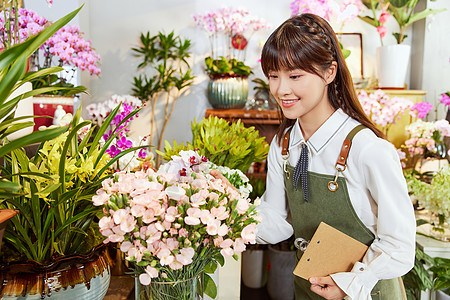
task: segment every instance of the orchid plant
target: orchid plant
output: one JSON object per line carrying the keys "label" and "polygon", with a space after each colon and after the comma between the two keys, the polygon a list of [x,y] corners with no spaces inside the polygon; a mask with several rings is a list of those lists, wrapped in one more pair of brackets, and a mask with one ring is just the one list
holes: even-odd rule
{"label": "orchid plant", "polygon": [[[206,270],[208,265],[223,261],[223,256],[234,256],[237,260],[237,254],[245,250],[246,244],[255,243],[256,233],[256,225],[260,220],[255,209],[259,201],[251,202],[247,193],[241,193],[236,189],[247,185],[248,179],[241,180],[245,175],[231,176],[231,182],[236,188],[225,183],[217,173],[224,171],[229,174],[231,170],[218,167],[194,151],[181,151],[178,156],[173,156],[172,160],[161,166],[156,172],[150,169],[133,173],[127,172],[119,172],[102,183],[102,187],[92,199],[95,206],[103,206],[105,215],[99,221],[100,231],[107,239],[103,243],[120,242],[120,250],[124,252],[127,260],[131,262],[134,270],[141,284],[146,286],[153,282],[180,282],[199,275]],[[213,280],[205,273],[204,286],[209,286]],[[205,293],[215,299],[215,291],[206,288]],[[185,299],[183,295],[172,295],[179,299]]]}
{"label": "orchid plant", "polygon": [[401,116],[413,107],[414,103],[405,98],[399,97],[394,97],[390,98],[384,91],[378,90],[372,93],[368,94],[365,90],[361,90],[358,94],[358,98],[362,106],[364,111],[371,119],[374,123],[382,127],[385,135],[387,136],[390,126],[396,122]]}
{"label": "orchid plant", "polygon": [[[118,106],[119,108],[118,113],[111,122],[109,129],[103,136],[103,141],[107,141],[114,133],[114,128],[120,124],[118,128],[118,133],[109,147],[106,151],[111,157],[115,157],[123,151],[130,148],[142,146],[146,141],[146,137],[136,139],[129,136],[130,128],[130,123],[134,118],[139,116],[139,114],[126,118],[135,110],[140,108],[144,105],[141,100],[131,95],[114,95],[103,102],[89,104],[86,108],[90,118],[96,125],[101,126],[110,113]],[[124,156],[118,161],[116,166],[118,170],[134,169],[142,167],[148,168],[154,166],[153,157],[152,153],[146,148],[142,148],[137,152],[131,152]]]}
{"label": "orchid plant", "polygon": [[226,7],[209,11],[203,14],[197,14],[193,16],[196,25],[207,32],[210,41],[211,55],[205,59],[206,70],[209,75],[220,74],[238,74],[246,76],[251,75],[251,68],[245,65],[246,50],[249,41],[254,32],[265,29],[269,29],[270,25],[263,19],[250,15],[249,11],[243,8],[235,9],[231,7]]}
{"label": "orchid plant", "polygon": [[[78,26],[73,26],[67,25],[59,30],[40,47],[33,54],[30,58],[31,71],[38,71],[47,68],[56,66],[65,68],[57,74],[43,76],[32,81],[34,89],[44,87],[50,86],[73,87],[72,82],[77,70],[86,70],[92,75],[100,75],[100,70],[99,65],[100,57],[91,46],[91,42],[84,40]],[[13,8],[12,10],[4,9],[3,14],[0,15],[0,47],[8,48],[15,44],[20,43],[39,33],[52,22],[38,15],[33,11],[22,8],[17,9]],[[60,94],[72,95],[73,90],[67,90],[67,94],[62,91],[56,92]]]}
{"label": "orchid plant", "polygon": [[360,12],[362,7],[361,0],[347,0],[340,2],[333,0],[294,0],[290,3],[291,15],[292,17],[301,13],[312,13],[318,15],[323,18],[333,23],[339,27],[338,31],[342,31],[342,29],[346,22],[348,22],[356,18]]}

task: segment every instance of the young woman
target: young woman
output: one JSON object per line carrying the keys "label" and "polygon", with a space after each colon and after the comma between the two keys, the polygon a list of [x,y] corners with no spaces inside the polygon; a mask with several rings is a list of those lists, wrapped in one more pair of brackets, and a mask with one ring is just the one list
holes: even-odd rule
{"label": "young woman", "polygon": [[[288,19],[270,35],[262,51],[262,68],[269,81],[270,88],[284,114],[284,119],[271,145],[268,157],[267,187],[259,211],[263,218],[258,228],[258,242],[274,244],[288,238],[293,234],[298,239],[310,240],[320,222],[324,222],[368,245],[369,249],[361,262],[356,262],[351,272],[334,273],[329,276],[312,278],[307,281],[295,276],[295,296],[296,300],[313,299],[402,299],[402,285],[399,277],[408,272],[413,266],[415,249],[415,218],[398,156],[393,145],[388,142],[365,114],[357,98],[349,71],[344,60],[337,38],[331,27],[324,19],[312,14],[303,14]],[[297,257],[302,255],[298,250]]]}

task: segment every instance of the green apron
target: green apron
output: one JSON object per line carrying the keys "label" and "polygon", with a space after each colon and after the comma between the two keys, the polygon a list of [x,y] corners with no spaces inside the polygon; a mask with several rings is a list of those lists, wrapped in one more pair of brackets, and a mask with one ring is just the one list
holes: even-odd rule
{"label": "green apron", "polygon": [[[284,177],[285,187],[290,211],[292,218],[292,222],[295,238],[302,238],[306,240],[310,240],[318,226],[322,221],[369,246],[373,241],[375,237],[373,233],[366,227],[356,214],[349,197],[346,185],[345,178],[338,176],[340,172],[337,172],[335,176],[320,174],[308,171],[308,185],[309,189],[308,202],[304,202],[304,195],[301,183],[300,181],[298,185],[298,191],[294,189],[292,177],[294,171],[294,167],[289,165],[286,158]],[[401,282],[398,278],[387,280],[382,280],[377,283],[371,293],[372,299],[387,299],[392,300],[403,299],[403,290]],[[296,300],[316,299],[325,299],[320,296],[310,291],[310,283],[306,280],[294,275],[295,297]],[[339,157],[343,162],[344,168],[339,168],[342,172],[345,168],[346,157],[350,148],[352,138],[357,132],[366,127],[359,125],[352,130],[347,137],[351,142],[347,146],[343,145],[343,149],[348,147],[343,160],[342,151]],[[297,252],[297,262],[303,253],[303,252],[299,250]],[[288,144],[289,136],[287,136],[287,142],[284,143],[286,149]],[[337,189],[331,192],[336,186],[335,181],[337,184]]]}

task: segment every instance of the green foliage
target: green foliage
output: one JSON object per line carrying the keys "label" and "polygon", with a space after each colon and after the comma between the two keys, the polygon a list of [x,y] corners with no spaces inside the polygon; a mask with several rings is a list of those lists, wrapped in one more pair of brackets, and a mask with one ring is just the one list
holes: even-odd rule
{"label": "green foliage", "polygon": [[143,101],[149,101],[162,91],[169,92],[174,88],[179,91],[188,86],[192,85],[194,76],[191,76],[191,69],[187,60],[190,56],[191,41],[182,39],[172,31],[169,35],[159,32],[156,36],[151,36],[149,31],[145,34],[142,33],[140,37],[141,46],[137,48],[131,48],[135,55],[142,59],[138,67],[141,71],[147,67],[151,67],[155,74],[151,76],[141,75],[133,78],[134,82],[132,90],[135,96],[139,97]]}
{"label": "green foliage", "polygon": [[241,61],[234,58],[229,59],[223,56],[217,59],[210,57],[206,57],[205,59],[206,71],[209,75],[222,74],[237,75],[248,76],[253,73],[250,67],[246,65]]}
{"label": "green foliage", "polygon": [[[0,208],[18,209],[19,213],[11,219],[12,225],[7,227],[4,236],[4,245],[2,251],[12,251],[16,254],[18,259],[30,259],[43,263],[49,262],[55,256],[90,251],[98,240],[88,238],[92,232],[94,221],[101,208],[92,205],[92,197],[101,186],[101,182],[110,175],[111,166],[122,156],[140,147],[128,149],[111,159],[105,152],[120,130],[120,126],[139,111],[132,113],[114,128],[113,133],[101,146],[100,141],[119,110],[119,105],[112,111],[95,135],[93,126],[81,140],[78,136],[78,131],[92,123],[88,121],[80,122],[81,105],[75,114],[70,130],[66,127],[62,129],[64,133],[55,138],[42,143],[34,157],[28,158],[24,149],[20,148],[12,151],[4,157],[4,164],[1,170],[4,177],[21,187],[18,195],[6,200],[1,204]],[[3,259],[10,259],[9,255],[4,255]]]}
{"label": "green foliage", "polygon": [[164,152],[158,151],[156,152],[162,156],[164,160],[169,161],[172,155],[176,155],[182,150],[197,150],[199,154],[203,155],[216,165],[222,166],[226,166],[232,169],[238,169],[244,172],[248,169],[253,162],[259,162],[265,159],[269,150],[269,146],[264,137],[259,137],[258,131],[253,127],[246,128],[240,120],[236,122],[229,122],[223,119],[215,117],[204,118],[199,124],[195,119],[191,124],[193,136],[192,142],[178,145],[174,140],[173,148],[166,140],[165,145]]}
{"label": "green foliage", "polygon": [[[131,48],[137,58],[141,58],[141,62],[138,66],[139,70],[143,71],[150,66],[153,75],[141,74],[133,78],[132,94],[145,102],[150,102],[152,107],[151,116],[151,123],[149,144],[152,144],[153,134],[155,123],[156,104],[163,94],[165,94],[164,100],[165,104],[163,125],[159,135],[159,140],[157,148],[159,150],[161,146],[165,129],[174,109],[176,101],[189,86],[193,85],[195,76],[191,75],[191,68],[187,60],[190,56],[191,41],[182,39],[173,32],[166,35],[160,32],[156,36],[151,36],[149,32],[140,36],[141,47],[135,48]],[[159,162],[157,159],[156,163],[158,166]]]}
{"label": "green foliage", "polygon": [[[0,158],[18,148],[57,137],[67,129],[63,128],[50,129],[38,132],[34,132],[30,134],[19,138],[13,141],[9,141],[8,138],[11,134],[21,129],[33,126],[33,122],[23,120],[27,117],[17,118],[14,117],[15,110],[20,100],[42,93],[54,91],[64,88],[58,87],[52,87],[40,88],[24,93],[19,94],[15,97],[8,100],[11,94],[24,84],[31,81],[40,76],[49,75],[62,70],[62,68],[51,68],[45,69],[35,72],[26,73],[26,64],[28,58],[49,38],[58,30],[70,21],[78,12],[79,12],[80,8],[60,19],[35,36],[20,44],[14,46],[7,49],[0,53],[0,147]],[[7,180],[2,174],[0,178],[0,199],[7,199],[15,195],[18,191],[20,186]]]}
{"label": "green foliage", "polygon": [[444,230],[446,220],[450,220],[450,168],[443,168],[434,175],[430,183],[425,182],[418,179],[413,176],[407,177],[408,188],[417,199],[420,204],[429,211],[438,215],[439,224],[433,224],[433,229],[437,231],[443,232]]}
{"label": "green foliage", "polygon": [[[450,259],[438,257],[431,257],[418,247],[416,247],[416,252],[414,268],[403,277],[403,278],[408,300],[420,300],[421,291],[430,290],[441,290],[450,288]],[[430,268],[428,270],[426,266]]]}
{"label": "green foliage", "polygon": [[254,200],[257,198],[261,198],[264,193],[266,189],[266,182],[265,178],[262,178],[250,177],[250,182],[253,188],[253,189],[249,196],[250,199]]}
{"label": "green foliage", "polygon": [[45,93],[48,95],[73,96],[74,96],[82,92],[86,92],[86,87],[82,86],[74,86],[74,84],[67,82],[62,78],[55,74],[51,74],[49,75],[41,76],[31,80],[32,85],[33,89],[39,89],[45,87],[49,87],[65,88],[63,89],[55,89],[52,91]]}

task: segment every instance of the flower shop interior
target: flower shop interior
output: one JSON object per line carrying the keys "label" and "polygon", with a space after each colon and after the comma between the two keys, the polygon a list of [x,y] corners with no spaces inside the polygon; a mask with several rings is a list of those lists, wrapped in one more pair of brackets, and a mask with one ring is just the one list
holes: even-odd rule
{"label": "flower shop interior", "polygon": [[[270,33],[291,16],[311,12],[325,18],[336,32],[359,99],[364,111],[397,149],[416,216],[416,261],[413,269],[403,277],[407,299],[450,299],[450,124],[450,38],[450,0],[217,0],[137,0],[125,2],[116,0],[2,0],[0,19],[0,142],[0,245],[1,299],[68,298],[119,300],[124,299],[294,299],[295,248],[292,238],[274,245],[255,244],[258,205],[265,188],[269,144],[281,122],[281,111],[269,90],[268,81],[260,66],[261,50]],[[235,188],[231,189],[217,183],[224,175]]]}

